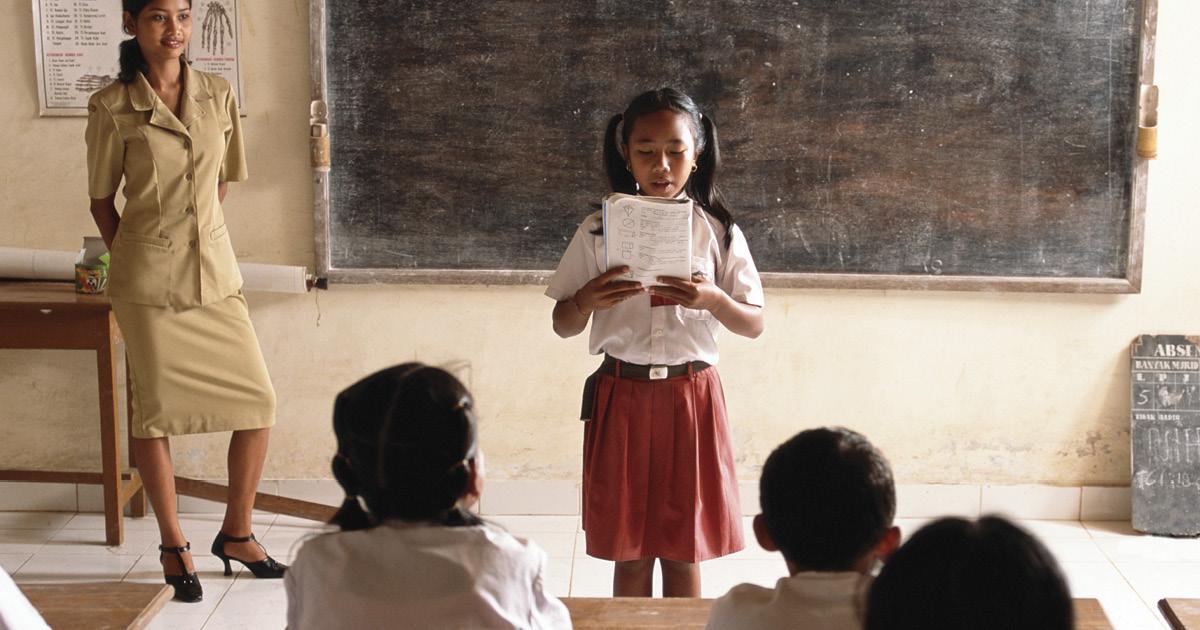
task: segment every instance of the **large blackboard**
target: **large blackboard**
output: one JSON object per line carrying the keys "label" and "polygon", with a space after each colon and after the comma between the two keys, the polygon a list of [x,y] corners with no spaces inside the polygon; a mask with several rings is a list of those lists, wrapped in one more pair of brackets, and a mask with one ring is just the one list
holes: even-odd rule
{"label": "large blackboard", "polygon": [[313,2],[316,92],[328,105],[333,164],[317,232],[325,269],[342,279],[433,278],[534,281],[555,266],[572,232],[606,190],[600,156],[604,122],[643,89],[672,84],[690,93],[717,123],[725,165],[720,180],[759,266],[777,284],[812,285],[811,278],[910,280],[907,287],[967,278],[970,288],[1135,291],[1140,277],[1141,221],[1135,135],[1144,25],[1150,17],[1141,0],[800,0],[650,1],[506,0]]}

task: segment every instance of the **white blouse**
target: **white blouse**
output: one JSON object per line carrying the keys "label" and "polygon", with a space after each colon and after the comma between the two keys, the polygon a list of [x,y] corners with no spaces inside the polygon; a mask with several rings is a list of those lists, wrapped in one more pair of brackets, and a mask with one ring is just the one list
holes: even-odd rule
{"label": "white blouse", "polygon": [[[624,361],[637,364],[673,365],[698,359],[714,365],[718,363],[717,335],[719,323],[709,311],[686,308],[678,305],[651,307],[649,293],[643,293],[607,309],[595,311],[592,315],[589,349],[592,354],[606,353]],[[761,307],[764,303],[761,281],[744,236],[737,226],[733,226],[730,248],[724,248],[725,229],[722,223],[695,205],[692,226],[692,271],[704,273],[736,301]],[[595,212],[583,221],[564,253],[545,293],[557,301],[566,300],[585,284],[605,271],[604,236],[592,233],[601,226],[600,212]]]}
{"label": "white blouse", "polygon": [[285,576],[288,604],[287,623],[290,630],[341,628],[364,630],[371,628],[572,628],[568,610],[559,600],[545,592],[543,577],[546,555],[535,543],[520,539],[493,525],[458,527],[390,521],[372,529],[319,535],[304,542]]}
{"label": "white blouse", "polygon": [[714,601],[706,630],[779,630],[797,628],[812,630],[859,630],[862,626],[861,614],[872,577],[855,572],[802,572],[778,580],[774,589],[746,583],[735,586],[725,595]]}

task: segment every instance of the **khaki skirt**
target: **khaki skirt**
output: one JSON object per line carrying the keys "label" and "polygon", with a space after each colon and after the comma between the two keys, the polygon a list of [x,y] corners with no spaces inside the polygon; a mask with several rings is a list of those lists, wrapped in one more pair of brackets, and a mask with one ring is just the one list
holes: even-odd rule
{"label": "khaki skirt", "polygon": [[138,438],[152,438],[176,435],[263,428],[274,425],[276,397],[250,318],[246,301],[240,292],[206,306],[183,310],[111,300],[114,313],[125,340],[132,385],[132,435]]}

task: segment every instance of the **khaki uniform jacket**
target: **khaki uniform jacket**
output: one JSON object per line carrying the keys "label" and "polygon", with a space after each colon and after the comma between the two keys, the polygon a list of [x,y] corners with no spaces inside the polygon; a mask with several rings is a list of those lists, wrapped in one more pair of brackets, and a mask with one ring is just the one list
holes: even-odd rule
{"label": "khaki uniform jacket", "polygon": [[108,293],[112,298],[140,304],[189,308],[217,302],[241,290],[242,281],[216,191],[220,183],[247,179],[237,103],[229,84],[223,78],[197,71],[184,64],[186,75],[178,119],[157,96],[143,75],[128,85],[117,81],[91,96],[86,139],[88,150],[89,196],[99,200],[115,194],[123,177],[126,201],[111,255]]}

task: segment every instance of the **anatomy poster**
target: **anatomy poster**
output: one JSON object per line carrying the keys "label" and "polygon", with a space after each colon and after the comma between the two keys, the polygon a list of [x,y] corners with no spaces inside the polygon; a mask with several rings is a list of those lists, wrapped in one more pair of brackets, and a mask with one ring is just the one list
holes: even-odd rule
{"label": "anatomy poster", "polygon": [[[87,115],[87,101],[90,94],[116,80],[120,42],[129,37],[122,32],[121,3],[117,1],[79,0],[32,0],[40,113],[45,116]],[[191,40],[188,55],[196,69],[222,76],[235,88],[242,113],[246,111],[240,68],[240,38],[238,0],[202,0],[193,3]]]}
{"label": "anatomy poster", "polygon": [[236,91],[240,109],[244,115],[246,107],[240,69],[240,26],[238,16],[238,0],[196,0],[193,4],[193,23],[188,55],[195,68],[225,78]]}

